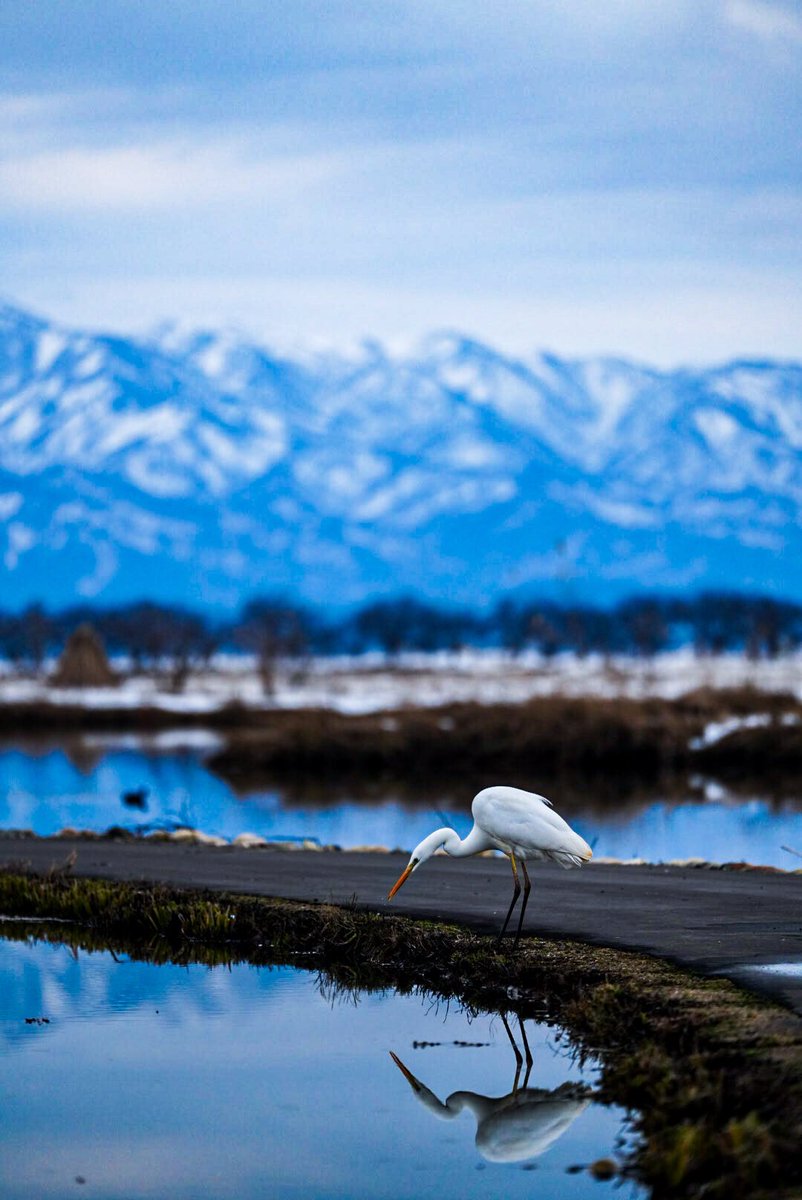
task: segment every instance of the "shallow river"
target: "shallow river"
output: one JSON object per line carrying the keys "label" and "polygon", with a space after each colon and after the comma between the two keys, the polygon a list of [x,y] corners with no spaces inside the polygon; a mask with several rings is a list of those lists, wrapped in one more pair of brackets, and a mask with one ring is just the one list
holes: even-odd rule
{"label": "shallow river", "polygon": [[[448,823],[464,835],[470,827],[470,789],[434,796],[405,793],[388,786],[369,799],[321,785],[313,791],[269,788],[241,795],[205,768],[203,758],[215,744],[213,734],[192,730],[165,733],[148,738],[127,735],[95,736],[65,743],[30,740],[23,745],[0,744],[0,828],[28,828],[44,836],[67,826],[103,831],[113,825],[147,829],[185,824],[229,839],[246,830],[269,838],[313,839],[346,847],[375,844],[409,849],[436,826]],[[714,861],[747,861],[789,868],[802,866],[802,860],[783,846],[802,852],[802,807],[792,801],[777,805],[764,796],[736,797],[713,780],[695,780],[681,800],[647,793],[635,803],[631,798],[619,809],[594,804],[594,780],[587,780],[587,801],[573,795],[569,803],[551,788],[554,804],[589,841],[596,855],[662,861],[698,857]]]}
{"label": "shallow river", "polygon": [[[602,1157],[620,1158],[628,1133],[624,1112],[593,1101],[598,1063],[577,1060],[559,1029],[528,1021],[525,1028],[534,1061],[530,1077],[516,1076],[516,1060],[501,1018],[483,1013],[471,1020],[457,1006],[394,993],[332,995],[314,974],[291,969],[181,967],[138,963],[103,952],[73,954],[66,946],[0,941],[0,1008],[4,1066],[0,1159],[0,1189],[5,1199],[73,1196],[126,1198],[287,1197],[297,1200],[337,1198],[512,1197],[566,1198],[611,1195],[612,1184],[598,1182],[585,1168]],[[616,1195],[640,1196],[631,1183]],[[521,1042],[518,1020],[511,1018],[511,1030]]]}

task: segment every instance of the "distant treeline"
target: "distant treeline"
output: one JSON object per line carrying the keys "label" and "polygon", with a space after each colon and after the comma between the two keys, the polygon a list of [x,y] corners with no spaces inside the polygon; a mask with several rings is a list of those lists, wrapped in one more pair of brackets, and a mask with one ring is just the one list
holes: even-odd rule
{"label": "distant treeline", "polygon": [[587,605],[501,599],[488,614],[439,607],[410,597],[374,601],[350,613],[333,618],[321,611],[271,596],[249,601],[233,620],[223,621],[181,608],[145,602],[110,608],[83,605],[52,613],[37,604],[18,614],[0,613],[0,657],[22,667],[39,668],[46,657],[61,650],[70,634],[80,625],[90,623],[102,637],[109,654],[126,654],[136,670],[168,665],[178,673],[203,665],[218,651],[252,652],[268,672],[278,657],[301,658],[308,655],[357,654],[376,649],[392,656],[411,651],[456,650],[465,646],[500,647],[515,655],[531,648],[549,656],[561,652],[648,655],[679,646],[692,646],[700,655],[739,650],[755,657],[773,657],[802,646],[802,605],[759,596],[708,592],[689,598],[636,597],[608,610]]}

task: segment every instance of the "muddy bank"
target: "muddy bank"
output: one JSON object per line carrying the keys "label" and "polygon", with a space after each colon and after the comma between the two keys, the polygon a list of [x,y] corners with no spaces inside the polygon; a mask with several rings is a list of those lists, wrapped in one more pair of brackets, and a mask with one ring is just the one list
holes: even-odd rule
{"label": "muddy bank", "polygon": [[339,987],[415,989],[480,1008],[550,1019],[567,1026],[578,1048],[602,1054],[601,1099],[638,1110],[633,1122],[640,1137],[620,1167],[649,1186],[656,1197],[790,1196],[802,1183],[798,1146],[802,1128],[802,1020],[770,1004],[757,1001],[727,982],[695,979],[659,961],[608,949],[528,938],[517,956],[497,951],[489,938],[455,926],[361,912],[350,908],[91,880],[0,873],[0,910],[9,915],[79,922],[75,927],[5,926],[2,931],[18,937],[35,935],[89,949],[103,946],[158,961],[289,963],[320,968]]}
{"label": "muddy bank", "polygon": [[8,736],[95,732],[154,732],[178,728],[239,729],[263,722],[265,713],[234,702],[200,711],[187,708],[178,703],[173,710],[148,704],[116,707],[75,703],[54,703],[37,700],[0,703],[0,735]]}

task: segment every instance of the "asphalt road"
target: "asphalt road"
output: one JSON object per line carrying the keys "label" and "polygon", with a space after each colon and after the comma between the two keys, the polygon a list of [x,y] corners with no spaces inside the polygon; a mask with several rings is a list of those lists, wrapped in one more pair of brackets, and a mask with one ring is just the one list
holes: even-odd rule
{"label": "asphalt road", "polygon": [[[597,864],[569,872],[549,863],[532,865],[533,886],[525,929],[549,937],[568,937],[595,944],[647,952],[706,974],[720,973],[783,1000],[802,1016],[802,875],[653,866],[631,867]],[[351,902],[364,909],[452,921],[484,933],[498,929],[511,897],[511,874],[506,859],[432,859],[417,872],[390,903],[386,894],[406,864],[407,855],[221,848],[165,843],[0,837],[0,867],[23,863],[38,873],[60,865],[75,851],[74,874],[128,881],[139,881],[339,904]],[[795,964],[797,971],[765,971],[760,969],[778,963]]]}

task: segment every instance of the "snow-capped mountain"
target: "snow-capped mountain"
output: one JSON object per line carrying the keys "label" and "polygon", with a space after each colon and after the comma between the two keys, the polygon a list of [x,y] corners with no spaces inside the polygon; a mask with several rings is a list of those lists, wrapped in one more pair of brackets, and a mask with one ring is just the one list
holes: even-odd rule
{"label": "snow-capped mountain", "polygon": [[802,596],[802,363],[739,362],[707,370],[662,372],[616,359],[566,360],[548,354],[517,360],[455,334],[434,335],[413,353],[391,355],[377,343],[366,343],[357,354],[282,356],[230,334],[163,329],[147,340],[73,332],[7,306],[0,310],[0,541],[3,607],[40,599],[57,606],[88,597],[112,603],[143,596],[223,609],[257,592],[287,592],[316,603],[346,604],[375,594],[411,591],[441,602],[481,604],[515,588],[601,602],[638,589],[731,587]]}

